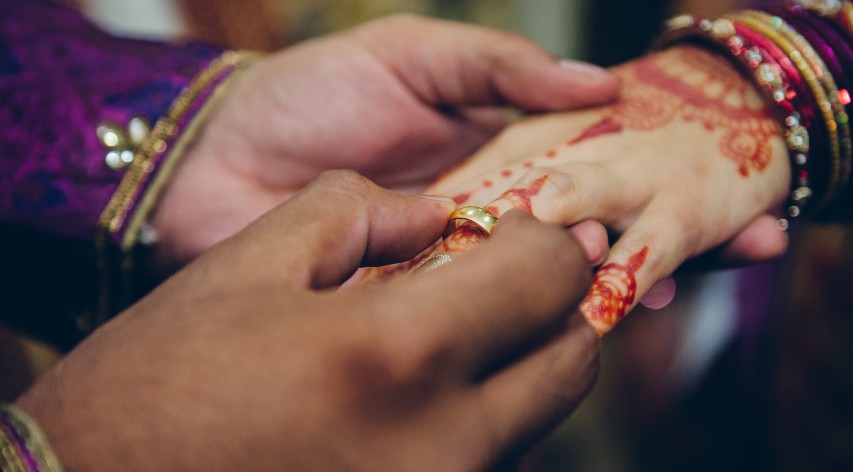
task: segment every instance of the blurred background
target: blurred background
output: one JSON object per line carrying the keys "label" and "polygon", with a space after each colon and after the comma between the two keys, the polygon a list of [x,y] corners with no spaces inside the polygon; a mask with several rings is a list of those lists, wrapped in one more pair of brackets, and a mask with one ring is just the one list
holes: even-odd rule
{"label": "blurred background", "polygon": [[[676,274],[677,294],[673,303],[661,310],[638,309],[603,342],[602,376],[586,403],[550,437],[527,456],[523,469],[533,471],[853,470],[853,248],[853,240],[846,228],[798,222],[792,230],[792,246],[785,258],[752,268]],[[736,0],[596,0],[310,0],[61,0],[87,14],[106,29],[118,35],[170,40],[196,39],[237,48],[273,50],[319,35],[344,29],[376,17],[403,11],[501,28],[528,35],[559,56],[587,60],[607,67],[643,55],[665,18],[681,11],[712,17],[738,6]],[[33,377],[57,359],[58,351],[31,339],[20,343],[15,335],[0,329],[0,401],[14,398]]]}

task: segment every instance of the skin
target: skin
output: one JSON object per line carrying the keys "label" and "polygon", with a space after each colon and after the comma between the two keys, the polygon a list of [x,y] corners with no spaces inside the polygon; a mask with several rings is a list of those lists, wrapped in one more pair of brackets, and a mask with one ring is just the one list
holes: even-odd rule
{"label": "skin", "polygon": [[722,57],[695,47],[683,46],[652,54],[615,68],[624,85],[617,103],[597,109],[532,117],[511,126],[461,166],[427,191],[452,196],[460,204],[484,206],[497,216],[513,208],[526,209],[544,221],[568,226],[589,219],[602,222],[616,241],[602,267],[609,269],[597,277],[590,295],[581,306],[600,336],[610,330],[658,281],[664,279],[686,261],[703,254],[713,264],[747,263],[779,256],[787,245],[787,235],[775,225],[790,183],[790,165],[779,126],[751,82]]}
{"label": "skin", "polygon": [[45,375],[15,404],[38,421],[67,471],[133,470],[180,470],[184,471],[269,470],[482,470],[511,459],[567,416],[590,388],[598,371],[598,339],[576,309],[592,278],[582,248],[561,226],[543,224],[521,210],[506,213],[488,241],[441,269],[380,284],[336,290],[361,264],[386,264],[410,258],[439,237],[455,205],[452,201],[400,195],[380,188],[352,172],[324,173],[316,182],[239,233],[212,248],[131,308],[98,330]]}
{"label": "skin", "polygon": [[[325,170],[354,169],[383,187],[406,192],[420,192],[510,123],[505,106],[526,112],[567,110],[611,102],[618,94],[618,78],[601,69],[583,64],[559,61],[527,38],[474,26],[401,15],[378,20],[342,33],[307,42],[261,59],[242,75],[210,119],[190,152],[185,156],[151,220],[159,235],[156,264],[167,271],[179,267],[285,200]],[[593,228],[594,237],[583,239],[591,258],[603,256],[607,246],[590,247],[600,236]]]}

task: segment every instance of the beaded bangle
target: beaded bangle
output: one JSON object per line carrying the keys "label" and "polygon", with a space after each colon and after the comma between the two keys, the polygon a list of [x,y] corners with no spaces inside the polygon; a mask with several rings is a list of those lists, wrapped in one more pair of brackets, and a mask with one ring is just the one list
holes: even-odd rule
{"label": "beaded bangle", "polygon": [[840,154],[838,128],[833,112],[831,103],[821,82],[809,63],[797,47],[784,35],[765,21],[771,17],[764,15],[759,17],[753,16],[753,12],[735,12],[724,16],[727,18],[742,24],[768,38],[784,51],[787,56],[796,67],[808,85],[811,91],[818,109],[823,118],[828,145],[830,164],[830,176],[826,188],[825,193],[818,206],[823,208],[837,193],[841,175],[841,158]]}
{"label": "beaded bangle", "polygon": [[[741,14],[767,23],[791,42],[812,70],[823,88],[825,99],[819,100],[818,104],[830,117],[826,122],[833,161],[833,179],[820,206],[824,207],[839,196],[842,190],[846,185],[850,175],[850,165],[853,158],[853,148],[851,150],[850,129],[846,121],[846,113],[838,98],[838,88],[832,75],[827,68],[824,62],[808,41],[788,24],[783,18],[758,11],[746,11]],[[826,110],[827,102],[830,109]]]}
{"label": "beaded bangle", "polygon": [[798,172],[798,178],[792,178],[792,189],[789,200],[788,213],[792,218],[798,216],[812,194],[806,168],[809,163],[810,142],[809,121],[803,121],[796,112],[799,108],[790,101],[797,98],[797,93],[790,94],[792,82],[798,82],[796,69],[792,69],[797,77],[789,77],[781,66],[774,61],[772,56],[763,52],[759,45],[753,43],[749,38],[739,35],[734,23],[725,19],[713,21],[685,15],[674,18],[667,22],[665,31],[658,39],[655,46],[662,47],[684,40],[696,40],[725,52],[733,58],[733,63],[754,80],[767,100],[775,105],[774,111],[783,126],[793,169],[801,169],[806,173]]}
{"label": "beaded bangle", "polygon": [[62,467],[46,440],[41,430],[32,419],[20,410],[10,405],[0,405],[0,471],[19,472],[62,472]]}
{"label": "beaded bangle", "polygon": [[111,263],[108,253],[111,242],[121,250],[120,273],[127,277],[132,268],[131,252],[138,242],[143,225],[156,203],[177,164],[199,131],[213,107],[224,94],[225,86],[234,77],[234,73],[256,57],[256,53],[228,51],[217,58],[190,83],[172,104],[166,114],[159,119],[140,147],[120,184],[100,216],[95,241],[97,261],[101,276],[100,306],[89,326],[81,327],[84,331],[93,329],[105,321],[112,308],[114,292],[111,282],[115,264]]}

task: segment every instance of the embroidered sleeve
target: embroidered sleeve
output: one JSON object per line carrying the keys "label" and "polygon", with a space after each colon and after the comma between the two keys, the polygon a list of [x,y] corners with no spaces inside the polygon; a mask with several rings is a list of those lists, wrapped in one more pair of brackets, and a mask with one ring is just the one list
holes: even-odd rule
{"label": "embroidered sleeve", "polygon": [[38,2],[22,1],[0,3],[0,221],[39,229],[75,238],[91,240],[99,217],[123,177],[134,150],[149,125],[162,116],[192,79],[223,51],[200,44],[173,45],[112,37],[101,31],[75,11]]}

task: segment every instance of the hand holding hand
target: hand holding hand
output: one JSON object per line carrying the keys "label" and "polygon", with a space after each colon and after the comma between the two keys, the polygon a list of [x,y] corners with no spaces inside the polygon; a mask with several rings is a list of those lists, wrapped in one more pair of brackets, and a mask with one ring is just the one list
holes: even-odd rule
{"label": "hand holding hand", "polygon": [[153,224],[161,234],[161,259],[171,264],[183,264],[214,243],[230,235],[306,185],[325,170],[353,169],[384,187],[400,191],[420,191],[450,167],[473,152],[509,122],[502,105],[528,111],[562,110],[604,103],[616,98],[618,80],[603,70],[579,63],[559,62],[531,41],[512,34],[473,26],[407,16],[397,16],[372,22],[350,31],[307,42],[262,59],[243,74],[208,123],[192,151],[186,157],[158,207]]}
{"label": "hand holding hand", "polygon": [[373,286],[333,290],[361,264],[381,264],[408,259],[440,236],[453,203],[391,193],[352,173],[326,174],[284,205],[209,251],[81,344],[17,403],[41,424],[67,470],[253,470],[482,470],[534,441],[571,411],[589,389],[597,374],[597,337],[575,310],[591,277],[581,249],[561,227],[542,224],[522,212],[508,212],[495,229],[493,239],[446,268]]}

